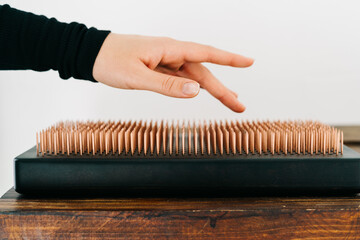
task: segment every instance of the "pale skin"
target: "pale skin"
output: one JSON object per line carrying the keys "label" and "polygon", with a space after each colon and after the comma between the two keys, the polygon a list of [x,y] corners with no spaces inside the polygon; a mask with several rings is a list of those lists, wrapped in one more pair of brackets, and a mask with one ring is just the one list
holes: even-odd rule
{"label": "pale skin", "polygon": [[209,46],[191,42],[178,41],[170,38],[158,37],[152,37],[133,35],[126,35],[110,33],[104,42],[95,61],[93,69],[93,75],[96,80],[110,86],[123,89],[128,89],[147,90],[159,93],[168,96],[180,98],[191,98],[197,96],[200,90],[200,87],[206,89],[209,93],[220,101],[226,106],[235,112],[244,112],[245,106],[237,100],[237,94],[223,85],[202,63],[205,62],[236,67],[248,67],[253,64],[254,60],[244,56],[232,53]]}

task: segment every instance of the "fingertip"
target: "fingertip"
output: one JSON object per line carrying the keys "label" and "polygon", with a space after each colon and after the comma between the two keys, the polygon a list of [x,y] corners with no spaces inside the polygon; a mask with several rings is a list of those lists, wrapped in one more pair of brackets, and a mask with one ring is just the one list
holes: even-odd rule
{"label": "fingertip", "polygon": [[248,58],[248,67],[253,65],[255,60],[256,59],[250,58]]}
{"label": "fingertip", "polygon": [[242,105],[239,101],[238,104],[232,109],[234,112],[241,113],[245,111],[246,109],[246,108],[243,104]]}
{"label": "fingertip", "polygon": [[239,113],[244,112],[246,108],[245,107],[242,103],[240,103],[236,97],[230,92],[228,94],[224,95],[223,96],[223,97],[218,98],[223,104],[233,111]]}
{"label": "fingertip", "polygon": [[234,61],[232,65],[235,67],[249,67],[253,65],[255,60],[252,58],[246,57],[239,55],[237,55],[236,61]]}
{"label": "fingertip", "polygon": [[249,67],[253,65],[255,60],[253,58],[245,57],[245,59],[243,59],[242,63],[242,67]]}
{"label": "fingertip", "polygon": [[245,111],[246,109],[245,105],[240,102],[237,98],[236,96],[235,98],[233,98],[232,102],[234,103],[230,105],[228,105],[234,112],[241,113]]}
{"label": "fingertip", "polygon": [[241,113],[245,111],[246,109],[246,108],[243,104],[239,111],[239,113]]}

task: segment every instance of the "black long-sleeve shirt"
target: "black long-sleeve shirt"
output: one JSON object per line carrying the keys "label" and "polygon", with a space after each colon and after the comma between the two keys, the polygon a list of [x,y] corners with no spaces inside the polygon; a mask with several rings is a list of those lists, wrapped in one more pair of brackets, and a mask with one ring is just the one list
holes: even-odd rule
{"label": "black long-sleeve shirt", "polygon": [[61,78],[66,79],[73,77],[79,79],[84,79],[92,81],[96,81],[92,75],[92,71],[95,60],[103,42],[109,33],[109,31],[101,31],[94,28],[87,28],[85,25],[74,22],[69,24],[60,22],[53,18],[49,18],[22,11],[12,8],[8,5],[0,5],[0,70],[22,70],[29,69],[37,71],[57,70]]}

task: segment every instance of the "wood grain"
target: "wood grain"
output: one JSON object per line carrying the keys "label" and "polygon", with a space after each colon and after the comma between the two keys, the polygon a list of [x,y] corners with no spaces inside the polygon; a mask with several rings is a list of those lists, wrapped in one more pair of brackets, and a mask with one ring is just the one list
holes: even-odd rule
{"label": "wood grain", "polygon": [[128,239],[240,239],[357,239],[360,234],[359,223],[359,211],[347,209],[339,210],[330,209],[325,211],[315,209],[299,210],[274,210],[269,209],[265,210],[254,210],[238,211],[234,210],[170,211],[161,210],[157,211],[56,211],[52,210],[44,211],[25,211],[20,214],[2,214],[0,218],[2,228],[0,238],[39,239],[71,238],[78,239],[88,238],[95,239],[107,239],[111,238]]}
{"label": "wood grain", "polygon": [[[244,197],[202,198],[148,198],[110,197],[104,198],[94,197],[42,198],[22,196],[16,193],[12,187],[0,200],[0,239],[149,239],[360,239],[360,195],[339,196],[307,197]],[[351,147],[360,152],[360,144],[352,143]]]}

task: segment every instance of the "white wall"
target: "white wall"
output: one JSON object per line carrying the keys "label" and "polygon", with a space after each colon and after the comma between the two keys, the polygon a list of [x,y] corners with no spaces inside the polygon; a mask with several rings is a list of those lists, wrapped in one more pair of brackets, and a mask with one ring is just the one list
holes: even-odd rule
{"label": "white wall", "polygon": [[287,0],[233,1],[222,0],[216,1],[207,0],[159,1],[110,0],[94,1],[84,0],[68,1],[24,0],[22,1],[10,1],[11,6],[25,10],[54,17],[66,22],[75,21],[120,33],[165,36],[208,44],[256,58],[254,66],[248,69],[235,69],[211,65],[207,65],[226,85],[239,93],[239,99],[247,105],[247,111],[241,115],[233,113],[203,91],[197,98],[189,100],[174,99],[147,92],[118,90],[99,84],[76,80],[62,81],[55,71],[40,73],[28,71],[0,71],[0,195],[13,185],[13,158],[35,144],[35,132],[59,120],[72,119],[171,118],[226,118],[315,119],[331,124],[360,124],[360,99],[359,95],[360,85],[360,9],[360,2],[356,0],[348,1],[313,0],[291,1]]}

